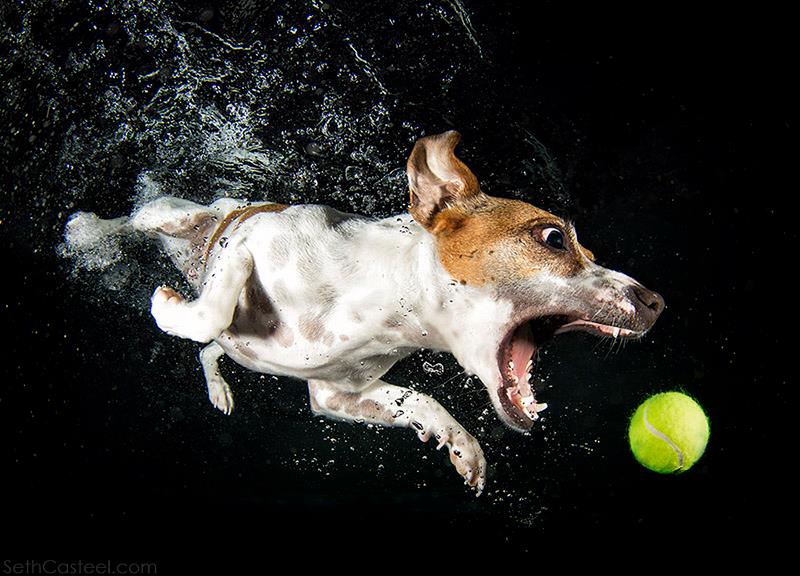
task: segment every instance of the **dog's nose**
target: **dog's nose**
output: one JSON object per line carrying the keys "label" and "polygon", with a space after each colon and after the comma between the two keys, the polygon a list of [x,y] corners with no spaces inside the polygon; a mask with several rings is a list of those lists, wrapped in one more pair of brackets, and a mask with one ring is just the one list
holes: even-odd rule
{"label": "dog's nose", "polygon": [[663,297],[655,292],[647,289],[640,285],[633,285],[631,288],[637,301],[640,303],[651,313],[654,321],[659,316],[665,307],[665,303]]}

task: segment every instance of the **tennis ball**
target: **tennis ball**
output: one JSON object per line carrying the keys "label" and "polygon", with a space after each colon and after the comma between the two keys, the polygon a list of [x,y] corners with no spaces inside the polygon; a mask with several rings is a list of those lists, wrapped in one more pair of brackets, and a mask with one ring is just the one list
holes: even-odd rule
{"label": "tennis ball", "polygon": [[638,461],[648,469],[661,473],[679,473],[687,470],[703,455],[709,436],[709,422],[700,405],[687,395],[677,392],[666,392],[653,395],[640,405],[631,418],[628,433],[631,450]]}

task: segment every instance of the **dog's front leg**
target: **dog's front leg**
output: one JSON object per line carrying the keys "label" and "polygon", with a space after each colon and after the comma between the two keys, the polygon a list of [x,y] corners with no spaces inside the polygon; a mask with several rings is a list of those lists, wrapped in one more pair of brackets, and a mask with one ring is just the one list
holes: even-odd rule
{"label": "dog's front leg", "polygon": [[230,414],[234,404],[232,393],[230,387],[221,374],[219,368],[219,359],[225,354],[223,349],[216,341],[211,343],[200,351],[199,357],[206,381],[209,399],[214,406],[226,414]]}
{"label": "dog's front leg", "polygon": [[437,442],[437,449],[447,445],[450,453],[450,460],[467,484],[481,493],[485,486],[486,462],[479,442],[433,398],[410,389],[389,384],[379,380],[359,392],[345,391],[334,383],[311,379],[309,383],[309,394],[312,411],[316,414],[349,421],[368,422],[385,426],[406,427],[413,429],[422,441],[427,442],[432,436]]}
{"label": "dog's front leg", "polygon": [[231,323],[240,294],[253,269],[252,256],[243,243],[230,241],[215,259],[206,272],[200,296],[195,301],[187,302],[171,288],[163,286],[156,289],[151,299],[151,312],[158,326],[164,331],[172,335],[205,343],[219,336]]}

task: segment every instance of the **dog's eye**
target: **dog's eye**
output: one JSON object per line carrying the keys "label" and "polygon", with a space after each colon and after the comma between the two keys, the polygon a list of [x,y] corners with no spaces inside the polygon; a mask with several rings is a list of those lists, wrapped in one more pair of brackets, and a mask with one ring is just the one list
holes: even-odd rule
{"label": "dog's eye", "polygon": [[561,250],[565,249],[564,237],[563,232],[556,228],[546,228],[541,232],[544,243],[553,248]]}

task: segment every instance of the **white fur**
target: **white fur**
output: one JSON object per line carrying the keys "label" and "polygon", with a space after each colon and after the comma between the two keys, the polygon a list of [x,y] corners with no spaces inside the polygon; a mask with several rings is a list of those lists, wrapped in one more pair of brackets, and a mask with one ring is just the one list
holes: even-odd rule
{"label": "white fur", "polygon": [[[214,220],[218,224],[233,210],[246,204],[225,198],[208,207],[175,198],[159,198],[139,208],[129,219],[106,221],[84,214],[69,221],[66,241],[136,231],[155,236],[196,288],[199,297],[189,302],[168,287],[157,287],[151,300],[151,313],[160,328],[170,334],[210,344],[199,354],[212,404],[227,414],[234,406],[230,388],[219,373],[218,362],[223,353],[247,368],[264,373],[295,377],[308,381],[313,411],[335,418],[413,428],[422,440],[432,437],[450,450],[451,461],[468,484],[481,492],[485,483],[486,464],[480,445],[436,400],[420,393],[383,382],[381,378],[399,359],[420,348],[452,352],[467,373],[477,374],[484,383],[499,415],[514,428],[497,395],[501,379],[495,354],[514,313],[514,305],[492,289],[457,284],[441,266],[434,239],[407,214],[379,220],[345,214],[323,206],[301,205],[274,212],[260,212],[244,220],[231,222],[223,233],[225,241],[211,247],[207,263],[198,258],[196,241],[175,230],[175,223]],[[620,307],[618,292],[634,280],[591,264],[584,275],[571,281],[546,275],[520,283],[518,297],[538,296],[542,313],[559,307],[600,281],[591,298],[601,307],[607,301]],[[248,302],[248,289],[262,293],[263,310]],[[254,315],[250,324],[241,323],[248,310]]]}
{"label": "white fur", "polygon": [[[293,345],[287,349],[274,339],[239,338],[224,330],[214,336],[229,356],[251,369],[261,372],[336,382],[354,393],[380,377],[398,360],[419,347],[453,352],[469,371],[477,371],[472,361],[482,350],[480,344],[487,332],[507,322],[511,304],[493,298],[479,290],[455,283],[439,264],[431,236],[423,231],[408,216],[377,221],[355,217],[332,229],[327,223],[329,216],[339,214],[323,206],[293,206],[280,213],[258,215],[244,222],[231,237],[229,242],[236,240],[252,255],[253,270],[293,335]],[[332,344],[304,338],[300,328],[301,317],[319,306],[318,297],[326,286],[336,288],[336,297],[325,305],[325,329],[333,334]],[[277,237],[295,247],[287,262],[276,266],[270,247]],[[401,321],[397,330],[385,324],[392,320]],[[244,356],[240,351],[246,345],[251,354]]]}
{"label": "white fur", "polygon": [[[209,343],[200,356],[212,404],[227,414],[234,407],[230,388],[219,373],[218,360],[223,353],[249,369],[264,373],[296,377],[310,382],[310,395],[316,411],[331,417],[413,428],[423,441],[436,436],[438,445],[447,446],[456,469],[479,493],[485,485],[486,462],[479,444],[436,400],[405,388],[390,385],[379,379],[400,359],[419,348],[451,351],[468,373],[478,374],[485,382],[498,382],[494,345],[511,316],[511,304],[483,290],[456,283],[441,266],[432,236],[420,228],[408,214],[379,220],[344,214],[323,206],[299,205],[275,213],[259,213],[225,230],[226,245],[214,247],[198,287],[199,298],[188,302],[166,286],[155,289],[150,310],[158,326],[169,334]],[[220,219],[242,203],[221,201],[208,208],[173,198],[161,198],[141,207],[131,218],[133,229],[157,235],[175,261],[186,251],[181,242],[162,233],[168,223],[213,209]],[[274,337],[237,334],[231,325],[238,306],[245,305],[244,288],[251,276],[264,290],[285,331],[291,333],[291,346]],[[309,339],[302,323],[310,317],[318,320],[326,337]],[[334,408],[333,394],[343,394],[358,407],[349,411]]]}

